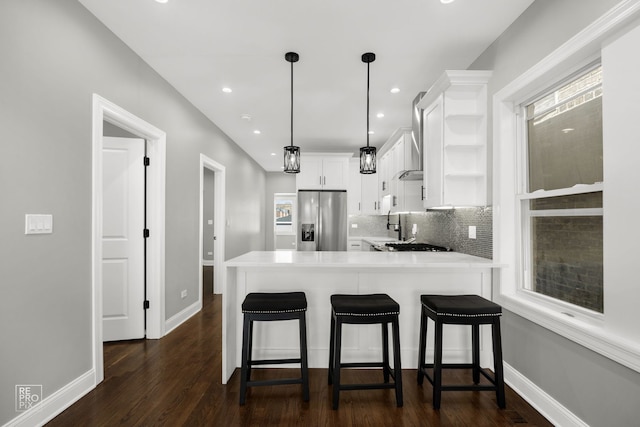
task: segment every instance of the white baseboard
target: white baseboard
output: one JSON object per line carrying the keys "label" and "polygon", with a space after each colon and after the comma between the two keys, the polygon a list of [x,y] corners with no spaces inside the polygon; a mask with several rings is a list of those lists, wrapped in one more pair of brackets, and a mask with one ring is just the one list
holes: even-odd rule
{"label": "white baseboard", "polygon": [[25,427],[42,426],[51,420],[93,389],[96,387],[95,378],[95,371],[92,369],[71,382],[44,399],[38,404],[32,408],[22,413],[18,416],[3,426],[5,427]]}
{"label": "white baseboard", "polygon": [[202,308],[202,301],[197,301],[191,305],[187,307],[169,319],[165,323],[165,335],[169,334],[173,330],[179,326],[191,317],[199,312]]}
{"label": "white baseboard", "polygon": [[588,425],[569,410],[532,382],[508,364],[504,362],[504,370],[505,382],[525,400],[548,420],[554,425],[566,427],[588,427]]}

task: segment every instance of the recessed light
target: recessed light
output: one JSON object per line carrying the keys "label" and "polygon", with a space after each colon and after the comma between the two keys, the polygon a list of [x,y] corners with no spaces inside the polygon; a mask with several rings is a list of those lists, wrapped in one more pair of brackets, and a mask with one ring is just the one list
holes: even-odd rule
{"label": "recessed light", "polygon": [[440,0],[442,4],[449,4],[454,2],[454,0]]}
{"label": "recessed light", "polygon": [[380,112],[381,113],[377,113],[376,117],[379,118],[383,118],[385,116],[384,113]]}
{"label": "recessed light", "polygon": [[157,3],[164,4],[168,3],[168,0],[155,0]]}
{"label": "recessed light", "polygon": [[269,154],[272,156],[276,156],[276,153],[273,152]]}
{"label": "recessed light", "polygon": [[562,129],[562,132],[566,134],[570,132],[576,130],[573,128],[564,128],[566,129]]}
{"label": "recessed light", "polygon": [[261,132],[261,131],[256,129],[256,130],[253,131],[253,133],[257,135],[262,133]]}
{"label": "recessed light", "polygon": [[251,116],[248,114],[242,114],[241,117],[241,119],[247,121],[251,121]]}
{"label": "recessed light", "polygon": [[394,94],[399,93],[400,91],[400,89],[396,87],[393,88],[389,91]]}
{"label": "recessed light", "polygon": [[368,134],[373,135],[375,132],[373,130],[369,130],[368,133]]}
{"label": "recessed light", "polygon": [[232,89],[228,87],[223,87],[222,90],[224,93],[231,93],[232,91]]}

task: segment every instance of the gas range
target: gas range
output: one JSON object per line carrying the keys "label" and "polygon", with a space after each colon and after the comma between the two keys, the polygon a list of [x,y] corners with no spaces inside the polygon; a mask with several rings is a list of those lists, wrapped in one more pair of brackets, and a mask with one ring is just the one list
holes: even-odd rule
{"label": "gas range", "polygon": [[434,245],[426,243],[411,243],[400,242],[396,243],[386,243],[384,248],[388,251],[416,251],[439,252],[445,252],[452,251],[451,248]]}

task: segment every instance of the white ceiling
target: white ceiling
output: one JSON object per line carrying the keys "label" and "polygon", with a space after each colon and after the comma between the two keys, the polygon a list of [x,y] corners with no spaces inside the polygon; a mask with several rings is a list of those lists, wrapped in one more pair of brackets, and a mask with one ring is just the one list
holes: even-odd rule
{"label": "white ceiling", "polygon": [[[377,58],[370,66],[370,129],[374,132],[369,143],[380,148],[397,128],[411,126],[411,103],[419,91],[425,91],[445,69],[466,69],[534,0],[458,0],[450,4],[441,4],[440,0],[326,0],[322,1],[278,0],[170,0],[164,5],[152,0],[78,0],[92,13],[263,167],[267,171],[281,171],[284,145],[290,145],[290,65],[284,58],[285,52],[294,51],[300,55],[300,61],[294,64],[294,144],[300,146],[302,152],[355,152],[366,143],[366,64],[360,61],[363,53],[374,52]],[[231,87],[232,93],[222,93],[222,87]],[[401,90],[396,95],[389,92],[394,86]],[[378,112],[384,112],[384,118],[375,117]]]}

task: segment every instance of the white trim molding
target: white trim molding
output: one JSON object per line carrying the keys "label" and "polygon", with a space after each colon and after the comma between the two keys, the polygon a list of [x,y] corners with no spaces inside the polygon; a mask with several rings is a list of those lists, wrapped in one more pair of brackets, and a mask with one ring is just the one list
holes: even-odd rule
{"label": "white trim molding", "polygon": [[167,320],[165,323],[165,335],[167,335],[200,311],[202,308],[202,300],[195,302]]}
{"label": "white trim molding", "polygon": [[[199,213],[199,247],[198,251],[200,257],[198,277],[200,278],[199,285],[199,299],[202,303],[202,267],[205,265],[214,265],[214,293],[219,294],[223,292],[223,285],[226,275],[226,270],[224,266],[225,254],[225,242],[226,206],[225,202],[226,198],[225,190],[226,186],[226,170],[224,166],[205,155],[201,153],[199,157],[199,165],[200,187],[199,195],[200,199],[199,204],[200,208]],[[214,233],[215,237],[214,246],[214,261],[209,261],[204,260],[203,247],[203,212],[204,200],[203,196],[204,186],[204,169],[208,169],[214,172]]]}
{"label": "white trim molding", "polygon": [[504,362],[504,372],[505,382],[519,395],[524,399],[550,422],[554,425],[566,427],[588,427],[588,424],[583,421],[569,410],[523,375],[508,364]]}
{"label": "white trim molding", "polygon": [[147,245],[147,299],[151,302],[147,314],[147,338],[158,339],[164,336],[165,320],[165,193],[166,133],[98,95],[94,93],[93,98],[92,127],[92,287],[93,309],[93,358],[97,384],[104,380],[102,318],[102,272],[101,268],[102,250],[101,238],[102,222],[102,170],[103,122],[107,121],[147,141],[147,156],[152,159],[148,170],[147,193],[147,224],[151,232]]}
{"label": "white trim molding", "polygon": [[80,376],[60,389],[45,398],[38,404],[21,414],[4,425],[4,427],[22,427],[41,426],[45,424],[61,413],[97,386],[96,385],[95,370],[90,370]]}

